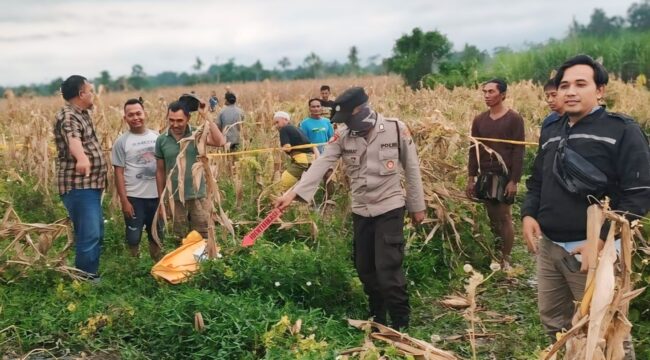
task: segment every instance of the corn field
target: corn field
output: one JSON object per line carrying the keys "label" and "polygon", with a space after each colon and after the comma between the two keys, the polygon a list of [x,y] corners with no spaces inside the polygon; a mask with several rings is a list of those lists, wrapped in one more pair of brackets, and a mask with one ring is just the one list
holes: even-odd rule
{"label": "corn field", "polygon": [[[237,103],[245,112],[246,119],[242,128],[243,150],[279,147],[279,142],[276,129],[272,125],[272,116],[275,111],[282,110],[291,113],[294,125],[308,115],[307,99],[318,96],[318,89],[321,83],[331,84],[335,94],[352,85],[366,86],[373,107],[387,116],[399,117],[408,124],[418,146],[427,202],[435,214],[432,221],[444,225],[450,225],[456,242],[461,242],[455,225],[464,221],[448,211],[449,204],[466,202],[462,189],[465,175],[469,128],[474,117],[486,109],[479,89],[459,88],[448,90],[443,87],[413,91],[404,86],[398,76],[379,77],[345,78],[283,82],[266,82],[225,85],[201,85],[191,88],[166,88],[143,93],[106,93],[103,88],[97,89],[93,118],[99,138],[109,159],[112,142],[127,128],[122,118],[123,103],[129,98],[141,96],[145,99],[148,127],[161,132],[166,128],[166,105],[176,99],[183,93],[192,91],[206,100],[212,90],[222,95],[229,89],[238,95]],[[59,97],[16,98],[8,92],[0,103],[0,141],[2,170],[7,178],[27,174],[38,179],[38,185],[43,192],[51,192],[55,190],[53,138],[52,130],[55,113],[64,101]],[[272,186],[280,173],[284,154],[270,151],[260,154],[212,158],[211,165],[217,181],[225,179],[234,183],[238,205],[246,201],[257,201],[259,211],[268,210],[263,205],[265,200],[276,194]],[[541,88],[529,81],[510,85],[506,103],[521,114],[526,122],[526,137],[528,141],[537,141],[540,122],[548,112]],[[607,102],[609,110],[630,114],[646,127],[650,121],[650,93],[644,89],[614,80],[607,90]],[[114,207],[119,208],[118,199],[114,194],[113,177],[109,175],[108,198]],[[240,218],[233,209],[225,209],[234,222],[243,222],[256,220]],[[193,114],[192,125],[199,125],[197,117]],[[338,174],[338,182],[345,183],[342,175]]]}
{"label": "corn field", "polygon": [[[308,115],[307,99],[317,97],[319,84],[326,83],[339,92],[352,85],[365,85],[375,109],[387,116],[399,117],[409,125],[418,145],[427,194],[460,200],[462,196],[457,185],[463,181],[469,130],[472,118],[486,109],[479,90],[467,88],[457,88],[450,90],[441,87],[414,92],[403,86],[398,76],[376,77],[252,83],[226,85],[200,85],[190,88],[167,88],[146,92],[106,93],[103,88],[97,89],[93,118],[99,138],[109,158],[112,142],[127,128],[122,118],[123,103],[129,98],[143,96],[148,117],[147,122],[150,128],[164,132],[167,104],[177,99],[180,94],[192,91],[205,100],[212,89],[223,95],[227,89],[238,95],[238,105],[244,109],[246,118],[243,128],[244,150],[279,146],[277,132],[272,125],[272,116],[275,111],[282,110],[289,112],[295,125]],[[54,191],[54,160],[52,127],[55,113],[64,101],[59,97],[16,98],[7,92],[0,102],[0,141],[2,170],[9,177],[25,173],[37,178],[42,191]],[[536,141],[539,134],[539,124],[548,112],[541,88],[530,81],[510,85],[506,103],[521,114],[526,122],[526,136],[528,141]],[[219,177],[226,177],[242,184],[251,167],[256,168],[254,177],[265,186],[272,182],[273,175],[279,170],[282,154],[270,152],[262,155],[234,157],[228,161],[211,160]],[[646,127],[650,121],[650,92],[634,86],[613,81],[607,90],[607,102],[610,110],[629,114]]]}

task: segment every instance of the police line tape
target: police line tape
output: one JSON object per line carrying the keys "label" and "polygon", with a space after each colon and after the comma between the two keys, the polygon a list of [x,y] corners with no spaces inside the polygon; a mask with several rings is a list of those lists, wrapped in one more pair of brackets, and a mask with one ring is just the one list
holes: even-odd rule
{"label": "police line tape", "polygon": [[[207,154],[207,158],[215,158],[220,157],[241,155],[266,152],[305,149],[325,145],[328,143],[318,143],[314,144],[307,144],[288,147],[276,147],[256,149],[236,151],[232,152],[225,152],[211,153]],[[537,146],[539,143],[524,141],[491,138],[475,137],[469,136],[470,139],[474,139],[480,141],[484,141],[506,143],[518,145]],[[12,146],[17,149],[29,146],[24,144],[19,143]],[[6,150],[10,147],[6,145],[0,144],[0,150]],[[49,148],[55,150],[54,146],[50,145]],[[108,149],[104,151],[109,151],[112,149]]]}
{"label": "police line tape", "polygon": [[525,141],[512,140],[504,139],[486,138],[469,136],[470,139],[476,139],[474,140],[484,141],[495,142],[512,144],[519,145],[523,145],[538,146],[538,143]]}
{"label": "police line tape", "polygon": [[232,152],[228,152],[210,153],[206,155],[209,158],[231,156],[258,153],[276,151],[288,151],[295,150],[312,148],[328,144],[326,143],[316,143],[314,144],[307,144],[299,145],[288,147],[278,147],[257,149],[245,150],[238,151]]}
{"label": "police line tape", "polygon": [[[326,143],[316,143],[314,144],[310,144],[298,145],[290,147],[280,147],[268,148],[245,150],[232,152],[228,152],[210,153],[206,155],[209,157],[215,157],[230,156],[246,154],[254,153],[267,152],[278,150],[290,150],[304,149],[311,148],[328,144]],[[12,145],[15,149],[28,148],[31,146],[28,144],[17,143]],[[11,146],[7,145],[0,144],[0,150],[7,150]],[[54,145],[48,145],[49,149],[55,150]],[[104,151],[111,151],[111,149],[101,149]]]}
{"label": "police line tape", "polygon": [[[231,156],[248,154],[265,152],[269,152],[279,150],[283,151],[292,150],[311,148],[328,144],[326,143],[319,143],[315,144],[308,144],[300,145],[289,147],[279,147],[256,149],[238,151],[232,152],[228,152],[210,153],[206,155],[209,158]],[[519,145],[537,146],[539,144],[534,142],[492,138],[474,137],[468,136],[472,139],[480,141],[486,141],[512,144]]]}
{"label": "police line tape", "polygon": [[[28,148],[29,149],[31,147],[30,144],[16,143],[18,144],[12,144],[11,148],[12,147],[14,147],[16,149]],[[0,144],[0,150],[7,150],[11,147],[8,145],[4,144]],[[48,145],[48,149],[53,150],[55,150],[56,149],[54,145],[50,144]]]}

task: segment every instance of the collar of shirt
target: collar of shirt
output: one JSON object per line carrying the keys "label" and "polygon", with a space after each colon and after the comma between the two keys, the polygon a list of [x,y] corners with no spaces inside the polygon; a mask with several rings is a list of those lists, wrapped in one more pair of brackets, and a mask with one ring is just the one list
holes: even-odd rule
{"label": "collar of shirt", "polygon": [[598,105],[596,105],[589,113],[588,115],[590,115],[594,113],[600,109],[602,108],[600,107],[604,108],[604,106]]}
{"label": "collar of shirt", "polygon": [[88,110],[86,109],[82,109],[79,107],[67,101],[65,102],[65,106],[72,110],[74,112],[84,115],[84,114],[88,114]]}
{"label": "collar of shirt", "polygon": [[[590,123],[597,120],[600,116],[602,114],[601,110],[605,112],[605,107],[599,105],[594,107],[591,111],[577,122],[572,125],[570,124],[568,115],[564,114],[563,118],[566,122],[565,127],[567,129],[573,128],[578,125],[582,126],[582,125]],[[598,113],[598,115],[594,114]]]}

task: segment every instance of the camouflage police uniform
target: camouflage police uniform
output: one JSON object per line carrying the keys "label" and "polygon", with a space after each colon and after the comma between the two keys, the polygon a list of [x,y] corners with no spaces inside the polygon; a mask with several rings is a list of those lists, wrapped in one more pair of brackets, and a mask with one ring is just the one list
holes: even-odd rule
{"label": "camouflage police uniform", "polygon": [[[410,308],[402,264],[404,252],[403,220],[405,207],[411,213],[425,210],[425,204],[418,157],[415,144],[405,124],[397,119],[386,118],[374,111],[369,116],[376,120],[373,128],[366,137],[356,136],[347,128],[340,129],[326,146],[324,152],[303,176],[293,190],[302,200],[311,201],[324,174],[339,158],[343,158],[346,174],[349,178],[351,186],[354,235],[354,264],[369,300],[371,314],[377,322],[386,324],[386,311],[390,314],[393,327],[398,328],[408,327]],[[404,172],[406,180],[406,189],[402,188],[400,167]]]}

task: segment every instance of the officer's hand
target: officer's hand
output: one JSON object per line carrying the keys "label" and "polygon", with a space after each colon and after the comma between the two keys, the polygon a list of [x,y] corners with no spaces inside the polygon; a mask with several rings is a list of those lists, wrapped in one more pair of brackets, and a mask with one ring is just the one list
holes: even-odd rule
{"label": "officer's hand", "polygon": [[512,181],[509,181],[506,186],[504,194],[506,198],[510,198],[510,199],[514,198],[517,192],[517,184]]}
{"label": "officer's hand", "polygon": [[296,193],[292,191],[288,191],[280,197],[276,199],[273,203],[274,208],[278,208],[282,210],[283,210],[288,206],[289,206],[296,196]]}
{"label": "officer's hand", "polygon": [[475,182],[469,181],[467,185],[465,190],[466,196],[470,199],[474,199],[475,197]]}
{"label": "officer's hand", "polygon": [[425,218],[425,211],[417,211],[419,212],[414,212],[410,213],[411,220],[414,225],[417,225],[421,223]]}
{"label": "officer's hand", "polygon": [[538,250],[538,242],[542,239],[542,234],[541,229],[538,223],[534,218],[530,216],[525,216],[522,221],[522,232],[528,248],[528,251],[533,254],[537,254]]}
{"label": "officer's hand", "polygon": [[125,217],[131,218],[135,218],[135,212],[133,207],[131,203],[127,200],[126,201],[121,203],[122,210]]}

